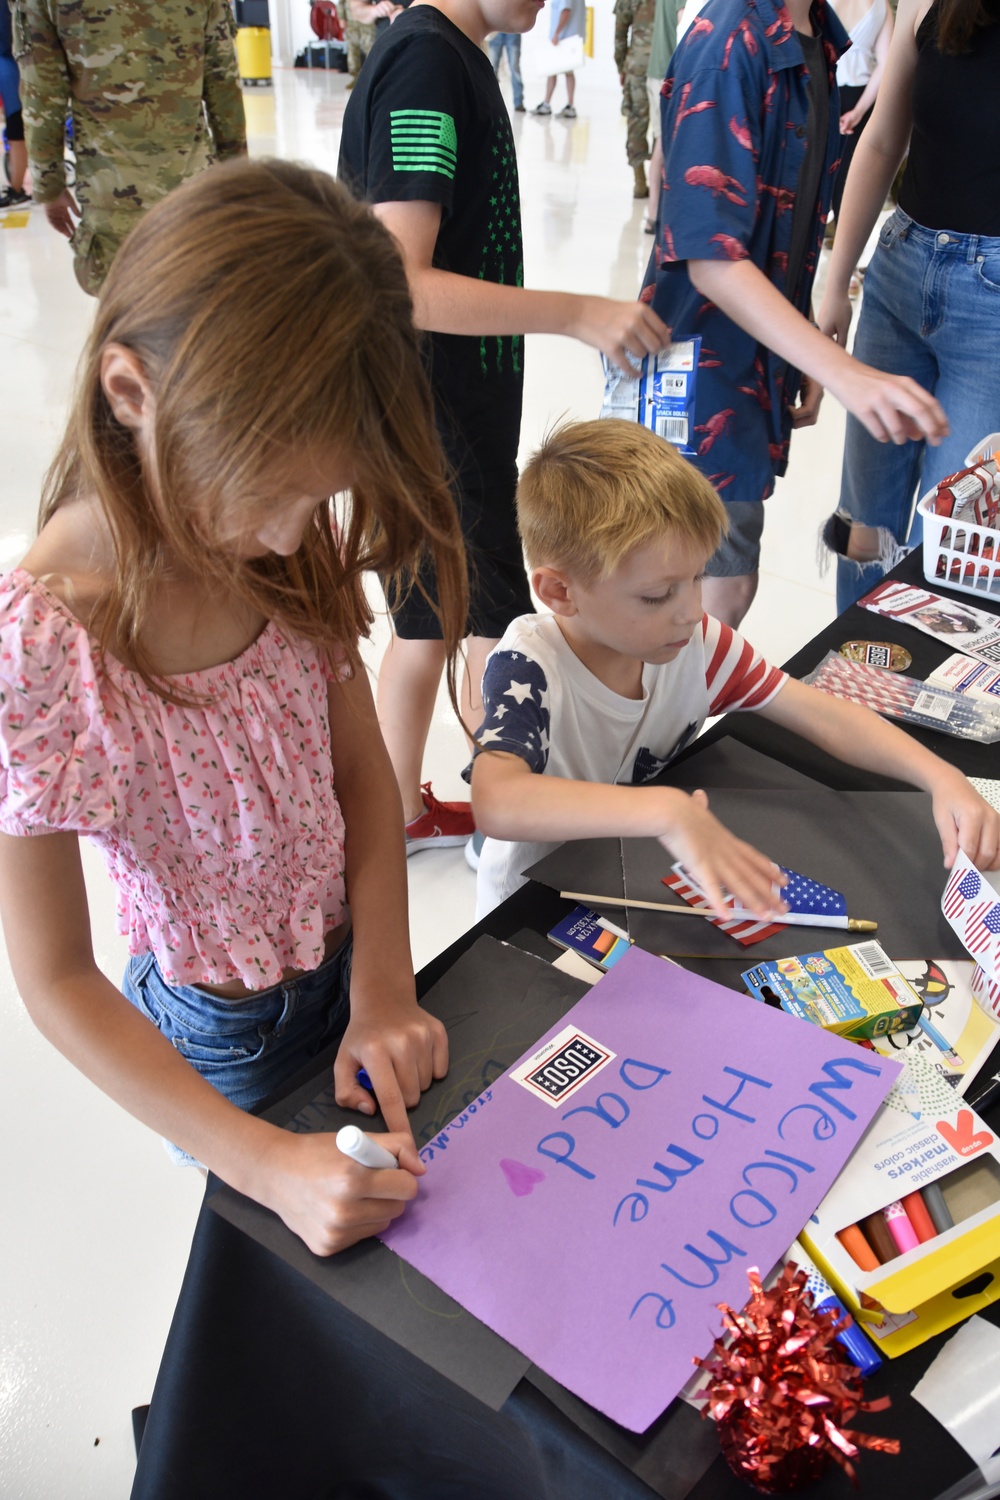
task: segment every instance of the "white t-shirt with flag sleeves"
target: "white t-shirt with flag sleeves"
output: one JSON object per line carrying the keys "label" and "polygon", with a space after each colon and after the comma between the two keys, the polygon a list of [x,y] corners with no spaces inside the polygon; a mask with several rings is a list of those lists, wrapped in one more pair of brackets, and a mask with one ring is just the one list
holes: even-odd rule
{"label": "white t-shirt with flag sleeves", "polygon": [[[483,684],[484,720],[477,736],[481,749],[514,753],[536,773],[607,784],[639,785],[652,780],[695,738],[706,718],[733,709],[758,709],[770,702],[786,680],[786,673],[769,665],[739,633],[708,615],[672,663],[643,666],[641,699],[626,699],[608,688],[583,665],[566,642],[553,615],[525,615],[514,621],[488,659]],[[476,915],[480,918],[525,882],[521,872],[557,845],[550,843],[511,842],[486,839],[480,860]]]}

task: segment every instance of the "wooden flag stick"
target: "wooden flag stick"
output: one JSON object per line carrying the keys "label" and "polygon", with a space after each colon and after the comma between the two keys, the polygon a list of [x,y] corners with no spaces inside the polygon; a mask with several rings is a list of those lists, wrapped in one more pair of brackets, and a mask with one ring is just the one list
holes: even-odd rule
{"label": "wooden flag stick", "polygon": [[[671,904],[568,891],[560,891],[561,898],[596,906],[628,907],[665,913],[683,914],[714,920],[721,920],[713,910],[682,904]],[[775,924],[838,928],[855,932],[870,933],[877,931],[877,922],[861,919],[785,912],[770,918]],[[736,910],[729,913],[725,920],[761,921],[745,910]]]}
{"label": "wooden flag stick", "polygon": [[567,891],[561,891],[560,896],[565,899],[601,906],[626,907],[664,912],[683,913],[694,916],[716,916],[713,912],[703,911],[685,904],[668,904]]}

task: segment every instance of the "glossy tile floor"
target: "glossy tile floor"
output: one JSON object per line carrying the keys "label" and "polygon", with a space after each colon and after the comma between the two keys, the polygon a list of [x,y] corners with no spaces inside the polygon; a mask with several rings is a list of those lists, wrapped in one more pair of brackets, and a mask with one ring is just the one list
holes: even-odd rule
{"label": "glossy tile floor", "polygon": [[[171,1167],[157,1139],[84,1080],[35,1032],[15,992],[6,959],[0,955],[0,1137],[3,1141],[0,1249],[0,1490],[7,1500],[124,1500],[134,1467],[129,1408],[149,1400],[204,1185],[199,1175]],[[520,166],[528,284],[633,297],[651,245],[641,228],[642,204],[633,203],[607,19],[599,15],[598,50],[608,61],[590,64],[579,80],[577,121],[513,116]],[[75,285],[68,250],[36,208],[23,228],[12,224],[0,232],[0,569],[19,561],[32,533],[40,481],[60,433],[76,360],[93,306]],[[818,575],[816,529],[836,502],[844,415],[828,397],[818,427],[796,436],[791,471],[768,506],[761,589],[746,626],[748,635],[775,661],[783,660],[833,616],[832,580]],[[249,90],[245,96],[253,152],[301,158],[334,170],[346,91],[343,75],[277,71],[273,90]],[[564,416],[593,416],[599,407],[601,377],[597,355],[556,337],[530,338],[523,436],[527,453],[551,424]],[[421,853],[409,863],[414,960],[423,964],[472,922],[475,880],[460,850]],[[433,733],[426,767],[440,796],[462,796],[463,739],[443,703]],[[119,977],[126,947],[114,934],[112,899],[101,865],[86,859],[96,953],[104,971]],[[542,96],[526,39],[524,63],[529,107]],[[385,636],[384,626],[370,653],[376,665]]]}

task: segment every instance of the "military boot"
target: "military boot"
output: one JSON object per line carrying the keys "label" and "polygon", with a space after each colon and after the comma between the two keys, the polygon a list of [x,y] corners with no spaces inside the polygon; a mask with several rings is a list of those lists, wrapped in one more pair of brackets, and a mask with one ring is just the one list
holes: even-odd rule
{"label": "military boot", "polygon": [[633,195],[634,199],[645,199],[649,197],[649,191],[646,179],[644,163],[638,162],[633,165],[634,177],[634,190]]}

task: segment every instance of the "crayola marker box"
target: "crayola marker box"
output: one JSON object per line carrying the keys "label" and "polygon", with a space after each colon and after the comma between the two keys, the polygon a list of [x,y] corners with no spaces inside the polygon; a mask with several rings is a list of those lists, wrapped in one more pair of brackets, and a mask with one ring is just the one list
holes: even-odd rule
{"label": "crayola marker box", "polygon": [[913,1028],[924,1009],[922,1000],[875,940],[859,943],[775,961],[762,962],[741,976],[749,993],[756,999],[779,1005],[790,1014],[853,1040],[866,1040]]}
{"label": "crayola marker box", "polygon": [[[808,1252],[883,1353],[893,1358],[1000,1298],[1000,1147],[992,1130],[970,1109],[936,1068],[921,1055],[908,1056],[896,1084],[841,1173],[800,1236]],[[873,1219],[883,1221],[891,1232],[889,1249],[874,1250]],[[868,1270],[861,1269],[856,1231],[862,1231],[869,1248]],[[864,1066],[865,1052],[860,1049],[856,1066]],[[826,1102],[835,1114],[834,1094]],[[817,1115],[815,1129],[827,1128]],[[900,1229],[900,1203],[905,1221]]]}

